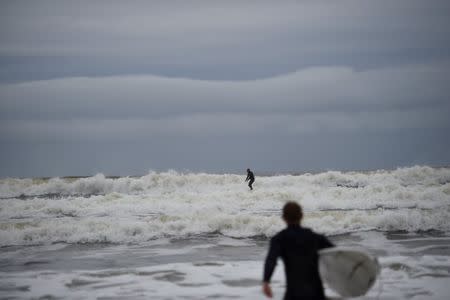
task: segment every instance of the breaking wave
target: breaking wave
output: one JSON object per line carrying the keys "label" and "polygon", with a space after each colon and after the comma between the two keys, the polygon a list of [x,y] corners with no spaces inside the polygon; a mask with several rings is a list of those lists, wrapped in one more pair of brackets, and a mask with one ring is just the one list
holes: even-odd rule
{"label": "breaking wave", "polygon": [[434,168],[423,166],[388,171],[360,172],[341,172],[333,171],[316,174],[266,176],[256,178],[254,191],[250,192],[243,181],[246,176],[230,174],[223,175],[168,172],[162,173],[153,172],[141,177],[108,178],[101,174],[85,178],[17,179],[0,179],[0,246],[15,245],[42,244],[58,242],[75,243],[137,243],[163,237],[184,237],[192,235],[215,233],[237,238],[259,236],[269,237],[283,227],[279,211],[287,200],[296,200],[303,205],[305,212],[305,225],[327,234],[337,234],[369,230],[394,231],[416,231],[429,230],[450,231],[450,168]]}

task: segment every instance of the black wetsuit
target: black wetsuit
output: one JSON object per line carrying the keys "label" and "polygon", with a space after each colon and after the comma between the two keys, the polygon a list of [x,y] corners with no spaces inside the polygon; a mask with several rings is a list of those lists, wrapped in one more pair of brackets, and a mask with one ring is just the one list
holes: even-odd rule
{"label": "black wetsuit", "polygon": [[252,185],[253,184],[255,180],[254,175],[252,171],[247,171],[247,175],[248,173],[246,180],[246,181],[249,180],[249,181],[248,185],[251,190],[253,190]]}
{"label": "black wetsuit", "polygon": [[271,239],[269,252],[265,261],[264,274],[264,281],[269,282],[275,268],[278,256],[284,261],[287,284],[287,288],[284,298],[286,300],[302,299],[315,300],[321,300],[325,299],[323,287],[318,268],[318,250],[325,248],[334,246],[325,236],[315,233],[311,230],[297,225],[290,225],[280,232]]}

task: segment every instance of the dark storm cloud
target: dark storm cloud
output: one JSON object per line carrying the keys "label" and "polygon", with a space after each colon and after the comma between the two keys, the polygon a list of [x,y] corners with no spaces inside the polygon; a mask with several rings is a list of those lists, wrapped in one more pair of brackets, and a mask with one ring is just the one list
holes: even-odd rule
{"label": "dark storm cloud", "polygon": [[401,0],[397,1],[288,1],[281,4],[271,1],[139,1],[132,4],[121,1],[2,1],[0,24],[0,80],[7,81],[89,75],[94,76],[149,73],[155,75],[209,79],[253,79],[293,72],[301,68],[322,65],[341,65],[363,68],[427,62],[450,58],[448,49],[450,32],[448,13],[450,6],[448,1],[430,1]]}

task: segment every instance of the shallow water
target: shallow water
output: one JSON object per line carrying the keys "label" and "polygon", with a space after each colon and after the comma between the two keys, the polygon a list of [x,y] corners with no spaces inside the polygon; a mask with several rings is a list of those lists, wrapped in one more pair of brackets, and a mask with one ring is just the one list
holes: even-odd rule
{"label": "shallow water", "polygon": [[[236,239],[215,235],[193,237],[186,239],[164,239],[136,245],[91,244],[84,245],[57,244],[45,246],[21,246],[2,248],[0,256],[0,297],[25,299],[45,297],[49,299],[96,299],[100,298],[159,299],[261,299],[260,286],[263,263],[267,249],[267,240],[253,239]],[[382,267],[381,274],[372,290],[365,296],[359,299],[446,299],[450,293],[450,236],[437,232],[420,234],[398,233],[364,232],[331,237],[335,244],[365,249],[378,256]],[[281,262],[273,276],[273,287],[276,294],[275,299],[281,299],[284,287],[284,276]],[[331,290],[325,289],[328,296],[338,298]]]}

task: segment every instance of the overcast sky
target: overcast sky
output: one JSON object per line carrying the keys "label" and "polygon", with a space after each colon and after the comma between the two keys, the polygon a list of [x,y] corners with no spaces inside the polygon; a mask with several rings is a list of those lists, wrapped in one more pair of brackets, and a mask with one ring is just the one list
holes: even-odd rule
{"label": "overcast sky", "polygon": [[110,175],[133,175],[166,170],[244,173],[246,168],[254,169],[257,174],[334,170],[364,170],[416,165],[450,166],[450,0],[417,1],[413,0],[296,1],[0,1],[0,177],[88,175],[100,172]]}

